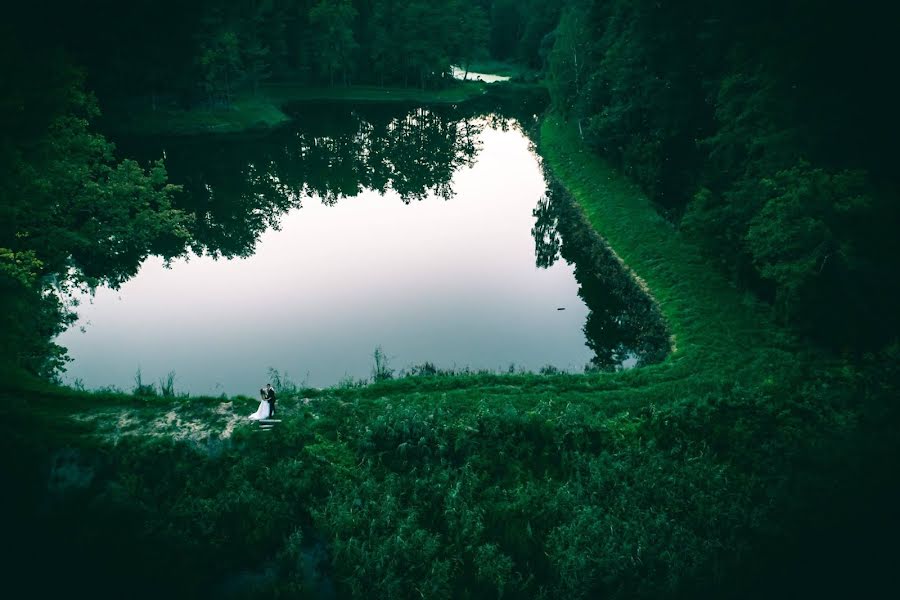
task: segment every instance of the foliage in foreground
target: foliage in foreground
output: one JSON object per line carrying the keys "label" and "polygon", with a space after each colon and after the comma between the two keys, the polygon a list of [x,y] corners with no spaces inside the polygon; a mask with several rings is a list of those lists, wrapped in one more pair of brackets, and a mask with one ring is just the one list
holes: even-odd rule
{"label": "foliage in foreground", "polygon": [[[779,369],[768,389],[752,389],[723,380],[706,381],[706,392],[684,381],[654,382],[653,369],[615,390],[616,376],[493,376],[514,385],[490,385],[490,378],[420,377],[353,389],[324,391],[307,404],[296,398],[283,402],[285,423],[269,433],[241,424],[228,439],[213,434],[180,441],[139,429],[136,435],[109,436],[101,423],[69,420],[65,403],[74,403],[75,417],[105,408],[104,420],[130,411],[145,423],[170,410],[213,422],[220,400],[111,397],[30,393],[31,411],[9,410],[15,399],[4,397],[4,489],[15,489],[4,514],[31,516],[7,530],[21,552],[9,567],[27,572],[51,563],[63,578],[38,584],[43,592],[58,582],[112,596],[125,585],[144,594],[268,596],[281,592],[307,597],[451,598],[668,597],[752,591],[777,563],[762,551],[804,545],[805,528],[832,526],[828,552],[865,539],[872,531],[849,528],[870,525],[860,513],[834,521],[828,509],[870,500],[872,479],[854,472],[890,445],[863,441],[859,427],[876,432],[876,421],[859,422],[844,408],[877,382],[869,372],[837,372],[800,365]],[[254,401],[246,399],[233,410],[248,414]],[[98,582],[90,565],[103,565],[104,577]],[[628,401],[650,404],[623,410]],[[778,559],[797,562],[786,550]]]}

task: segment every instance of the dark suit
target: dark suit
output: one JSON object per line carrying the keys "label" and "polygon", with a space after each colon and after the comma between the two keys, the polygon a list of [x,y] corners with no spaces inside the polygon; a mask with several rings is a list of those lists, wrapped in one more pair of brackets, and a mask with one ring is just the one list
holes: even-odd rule
{"label": "dark suit", "polygon": [[270,410],[270,417],[273,417],[275,413],[276,400],[276,396],[274,388],[267,388],[265,397],[269,404]]}

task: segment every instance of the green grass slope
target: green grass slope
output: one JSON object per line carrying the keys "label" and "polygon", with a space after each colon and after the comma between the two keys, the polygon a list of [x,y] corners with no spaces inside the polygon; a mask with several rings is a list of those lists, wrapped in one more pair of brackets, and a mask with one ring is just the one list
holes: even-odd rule
{"label": "green grass slope", "polygon": [[703,362],[716,369],[742,368],[748,358],[763,349],[784,349],[793,346],[785,332],[772,324],[770,311],[757,305],[751,297],[742,295],[722,279],[701,256],[698,250],[683,239],[659,214],[636,186],[617,173],[600,158],[581,143],[575,128],[555,118],[547,118],[542,127],[541,152],[555,175],[561,180],[583,209],[591,225],[604,237],[626,265],[633,271],[659,303],[674,334],[675,360],[680,361],[684,357]]}
{"label": "green grass slope", "polygon": [[[673,334],[675,351],[662,363],[623,373],[578,375],[474,374],[419,376],[323,390],[282,389],[281,426],[262,432],[246,420],[257,402],[248,398],[192,398],[79,393],[37,383],[0,387],[0,419],[4,481],[8,539],[18,550],[5,567],[25,577],[40,574],[42,565],[54,565],[55,578],[34,579],[39,592],[90,589],[97,596],[148,596],[404,598],[583,598],[787,596],[845,589],[837,581],[809,582],[806,573],[835,567],[834,545],[846,541],[862,565],[878,566],[876,546],[854,546],[874,522],[848,518],[862,489],[879,498],[865,466],[889,445],[869,442],[882,396],[891,396],[880,373],[829,361],[803,348],[771,322],[768,311],[729,287],[657,213],[640,192],[585,149],[571,127],[550,116],[542,126],[540,151],[551,174],[568,189],[591,223],[656,298]],[[872,583],[849,578],[857,592]]]}

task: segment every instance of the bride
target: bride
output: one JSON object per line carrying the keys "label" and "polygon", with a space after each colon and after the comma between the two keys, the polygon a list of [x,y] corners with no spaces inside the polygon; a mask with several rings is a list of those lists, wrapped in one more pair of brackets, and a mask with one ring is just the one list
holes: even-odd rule
{"label": "bride", "polygon": [[266,397],[266,391],[263,387],[260,391],[261,400],[255,413],[249,416],[249,420],[261,420],[269,418],[270,414],[270,405]]}

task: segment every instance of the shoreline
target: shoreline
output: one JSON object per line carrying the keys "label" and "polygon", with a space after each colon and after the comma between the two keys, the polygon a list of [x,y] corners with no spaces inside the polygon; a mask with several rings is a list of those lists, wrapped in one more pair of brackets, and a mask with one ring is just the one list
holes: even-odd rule
{"label": "shoreline", "polygon": [[423,104],[456,104],[477,98],[487,93],[487,84],[480,82],[461,82],[443,90],[421,90],[413,88],[366,86],[336,87],[332,88],[312,87],[289,83],[264,84],[256,95],[248,92],[237,94],[230,107],[221,109],[203,108],[186,109],[175,107],[129,109],[122,105],[105,106],[99,121],[100,128],[107,133],[118,135],[155,135],[184,136],[262,131],[284,124],[292,119],[283,110],[288,104],[319,101],[392,103],[403,102]]}

